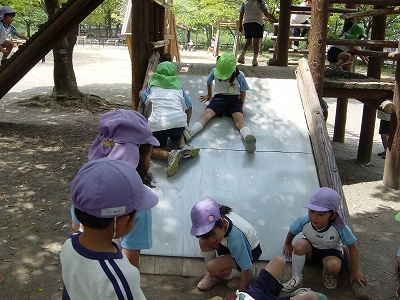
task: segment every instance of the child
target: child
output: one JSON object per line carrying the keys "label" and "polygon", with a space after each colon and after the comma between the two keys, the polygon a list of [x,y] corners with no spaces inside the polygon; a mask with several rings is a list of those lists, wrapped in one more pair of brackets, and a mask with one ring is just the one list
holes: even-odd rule
{"label": "child", "polygon": [[258,260],[262,252],[259,241],[258,235],[254,228],[246,221],[238,215],[232,212],[231,208],[226,206],[220,206],[216,201],[208,197],[194,205],[191,211],[192,226],[190,231],[191,235],[198,237],[201,252],[207,264],[207,273],[200,281],[197,286],[199,290],[209,290],[223,279],[229,280],[227,287],[244,290],[250,282],[251,269],[254,262]]}
{"label": "child", "polygon": [[7,6],[0,7],[0,52],[4,53],[0,63],[2,66],[6,61],[8,56],[11,52],[14,46],[14,42],[10,39],[7,39],[10,34],[14,35],[24,40],[28,40],[28,37],[18,32],[15,28],[11,23],[13,22],[16,13],[11,7]]}
{"label": "child", "polygon": [[62,276],[64,284],[63,299],[146,299],[140,287],[140,275],[138,269],[131,265],[126,257],[112,241],[113,238],[119,238],[129,233],[134,225],[136,211],[153,207],[158,203],[158,198],[152,190],[143,184],[141,178],[131,165],[123,161],[105,158],[91,161],[83,165],[72,181],[70,193],[77,218],[83,225],[85,230],[72,235],[63,245],[61,255]]}
{"label": "child", "polygon": [[[327,300],[327,297],[323,294],[311,291],[310,289],[304,288],[295,291],[289,296],[284,296],[280,297],[278,296],[282,288],[282,285],[278,279],[282,272],[286,264],[286,262],[284,258],[280,256],[274,256],[267,264],[265,268],[261,270],[256,280],[250,283],[250,284],[245,290],[236,292],[236,300],[312,300]],[[215,297],[210,300],[224,300],[220,297]]]}
{"label": "child", "polygon": [[[330,67],[334,69],[339,68],[343,65],[352,63],[352,56],[349,52],[353,51],[361,48],[358,46],[342,46],[336,45],[330,47],[327,53],[327,58],[330,63]],[[343,36],[338,38],[343,39],[360,39],[366,37],[364,26],[358,23],[354,23],[349,31],[344,32]],[[368,63],[364,56],[360,56],[364,64],[367,65]]]}
{"label": "child", "polygon": [[[106,157],[113,159],[118,159],[129,163],[140,175],[144,184],[152,188],[152,177],[148,170],[150,166],[150,156],[153,146],[158,146],[159,143],[152,133],[146,119],[138,112],[131,110],[120,109],[115,111],[108,112],[102,115],[99,120],[99,134],[93,142],[88,155],[89,161]],[[136,213],[135,226],[132,231],[121,239],[121,247],[128,259],[135,267],[139,269],[139,258],[141,249],[150,249],[152,246],[152,219],[151,210],[141,210]],[[79,230],[79,222],[76,217],[72,208],[71,213],[73,221],[72,228],[74,232]]]}
{"label": "child", "polygon": [[[310,24],[308,18],[309,20],[310,15],[308,14],[292,14],[291,17],[291,23],[294,24]],[[294,28],[293,31],[293,36],[296,37],[305,37],[309,30],[308,28],[303,28],[301,31],[301,28]],[[303,7],[309,7],[313,4],[311,0],[305,0],[298,6]],[[293,44],[294,44],[293,48],[294,50],[298,50],[299,45],[299,41],[294,41]]]}
{"label": "child", "polygon": [[383,148],[383,151],[378,153],[378,156],[381,156],[384,160],[386,157],[386,150],[388,146],[389,135],[390,125],[391,115],[384,112],[380,110],[377,111],[377,116],[380,120],[379,133],[381,135],[381,139]]}
{"label": "child", "polygon": [[[206,80],[208,94],[200,97],[200,102],[205,102],[210,101],[204,112],[197,122],[184,133],[186,141],[190,140],[193,136],[203,129],[206,123],[216,115],[220,117],[224,115],[231,116],[234,122],[245,142],[246,150],[251,153],[256,150],[256,140],[255,136],[251,134],[250,130],[246,125],[244,121],[243,108],[246,96],[246,92],[249,88],[243,73],[237,69],[235,57],[231,54],[224,53],[221,57],[217,58],[216,67],[212,69]],[[215,81],[215,93],[212,98],[212,82]]]}
{"label": "child", "polygon": [[258,66],[258,62],[257,60],[259,52],[260,46],[260,41],[263,36],[264,27],[263,14],[273,25],[274,19],[268,12],[266,6],[262,0],[246,0],[241,6],[239,10],[239,31],[242,32],[244,28],[246,42],[243,47],[242,51],[237,61],[241,64],[245,64],[245,54],[248,49],[253,42],[253,55],[252,66]]}
{"label": "child", "polygon": [[[168,159],[167,175],[172,176],[177,172],[178,164],[182,157],[193,157],[197,156],[200,150],[198,147],[193,147],[189,145],[185,145],[183,134],[184,129],[189,123],[192,113],[192,104],[190,99],[182,88],[182,84],[177,74],[177,67],[171,62],[166,61],[160,63],[151,78],[149,87],[140,93],[140,97],[144,103],[148,102],[152,104],[152,110],[148,120],[151,129],[154,135],[161,144],[153,148],[152,157],[159,159]],[[168,138],[177,146],[177,150],[168,151],[162,148],[167,147]]]}
{"label": "child", "polygon": [[[292,258],[292,277],[288,282],[283,285],[283,291],[290,292],[302,286],[302,272],[305,262],[314,263],[323,265],[323,283],[326,288],[331,289],[335,289],[337,285],[336,275],[340,272],[343,258],[343,244],[347,246],[349,250],[351,261],[350,285],[353,281],[357,281],[363,288],[363,283],[366,283],[366,278],[358,269],[358,251],[355,243],[357,239],[353,234],[350,228],[346,225],[339,212],[341,197],[335,190],[325,187],[319,189],[312,195],[308,204],[303,207],[308,208],[308,215],[304,215],[293,222],[287,235],[283,249],[284,255],[289,258]],[[292,242],[295,236],[302,231],[304,238],[298,239],[293,246]]]}

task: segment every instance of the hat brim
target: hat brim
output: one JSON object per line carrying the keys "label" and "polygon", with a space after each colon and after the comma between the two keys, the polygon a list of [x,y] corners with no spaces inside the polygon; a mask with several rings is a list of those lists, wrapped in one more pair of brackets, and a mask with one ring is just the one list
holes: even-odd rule
{"label": "hat brim", "polygon": [[146,210],[151,208],[155,206],[159,201],[159,199],[157,195],[154,191],[154,190],[149,187],[145,185],[144,184],[143,195],[143,201],[134,209],[137,210]]}
{"label": "hat brim", "polygon": [[196,227],[192,226],[190,231],[191,235],[196,236],[200,236],[205,234],[211,231],[214,226],[215,226],[215,223],[216,222],[205,225],[201,227]]}
{"label": "hat brim", "polygon": [[214,77],[220,80],[225,80],[229,78],[232,74],[231,72],[229,75],[228,75],[224,73],[219,72],[216,68],[214,72]]}
{"label": "hat brim", "polygon": [[317,205],[313,204],[306,204],[308,205],[304,205],[304,207],[315,211],[322,212],[330,211],[331,209]]}
{"label": "hat brim", "polygon": [[357,39],[359,35],[358,34],[354,34],[349,32],[346,32],[344,33],[347,38],[350,39]]}
{"label": "hat brim", "polygon": [[400,212],[398,212],[395,216],[395,220],[399,222],[400,222]]}

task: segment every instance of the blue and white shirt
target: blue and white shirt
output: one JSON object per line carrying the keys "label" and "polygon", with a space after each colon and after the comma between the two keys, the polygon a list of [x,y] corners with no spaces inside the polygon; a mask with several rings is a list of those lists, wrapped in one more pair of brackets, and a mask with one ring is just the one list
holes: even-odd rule
{"label": "blue and white shirt", "polygon": [[235,213],[231,212],[224,217],[228,222],[228,228],[226,232],[225,236],[221,242],[221,244],[228,248],[232,256],[235,260],[239,267],[243,270],[248,270],[253,266],[252,259],[253,259],[251,251],[257,247],[260,244],[258,235],[254,227],[241,217]]}
{"label": "blue and white shirt", "polygon": [[63,300],[72,299],[86,300],[99,299],[109,300],[112,299],[119,299],[144,300],[146,299],[140,287],[140,275],[138,269],[131,265],[125,255],[119,249],[115,243],[116,253],[102,252],[95,252],[87,249],[78,243],[78,236],[82,233],[78,232],[70,237],[64,244],[60,255],[62,270],[62,276],[64,284]]}
{"label": "blue and white shirt", "polygon": [[311,245],[318,249],[337,249],[343,252],[343,245],[350,245],[356,242],[357,239],[354,235],[351,230],[347,225],[343,228],[340,228],[335,222],[328,227],[320,231],[313,227],[308,215],[304,215],[293,222],[290,226],[290,231],[294,236],[302,232],[305,238],[310,241]]}
{"label": "blue and white shirt", "polygon": [[267,8],[263,1],[260,3],[256,0],[248,0],[243,3],[242,4],[239,10],[240,13],[244,13],[244,19],[243,23],[252,23],[254,22],[263,25],[263,11],[267,10]]}
{"label": "blue and white shirt", "polygon": [[4,43],[7,38],[10,34],[15,35],[19,34],[18,33],[18,31],[16,29],[13,25],[9,25],[8,27],[5,27],[3,22],[0,22],[0,45]]}

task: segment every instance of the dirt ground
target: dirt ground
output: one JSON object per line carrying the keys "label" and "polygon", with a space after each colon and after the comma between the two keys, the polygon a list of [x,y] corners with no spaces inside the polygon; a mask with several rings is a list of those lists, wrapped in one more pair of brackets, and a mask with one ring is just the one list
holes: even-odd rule
{"label": "dirt ground", "polygon": [[[97,133],[97,122],[99,114],[84,111],[72,112],[62,109],[21,106],[18,102],[39,94],[50,93],[52,86],[52,57],[49,53],[45,63],[38,63],[0,102],[0,155],[1,177],[0,202],[0,273],[5,277],[0,286],[0,299],[60,299],[62,286],[59,254],[62,244],[70,232],[69,199],[69,183],[81,165],[86,161],[87,150]],[[368,166],[361,166],[356,161],[362,110],[362,104],[355,100],[349,101],[345,144],[333,143],[334,150],[354,231],[358,239],[361,269],[369,278],[368,288],[370,299],[395,299],[395,291],[398,286],[393,267],[394,256],[399,245],[400,226],[393,217],[400,209],[400,192],[386,188],[382,183],[384,160],[376,155],[382,148],[376,126],[372,160]],[[129,55],[126,49],[80,47],[75,50],[74,63],[77,80],[81,91],[101,96],[118,106],[129,108],[130,104],[131,79]],[[195,289],[198,278],[169,276],[142,275],[143,290],[148,299],[208,299],[212,296],[226,292],[222,287],[203,294]],[[182,62],[202,61],[214,62],[212,55],[199,52],[182,53]],[[335,109],[335,99],[327,99],[330,108],[327,128],[332,137]],[[269,57],[264,57],[260,59],[264,65]],[[329,299],[341,299],[339,294]]]}

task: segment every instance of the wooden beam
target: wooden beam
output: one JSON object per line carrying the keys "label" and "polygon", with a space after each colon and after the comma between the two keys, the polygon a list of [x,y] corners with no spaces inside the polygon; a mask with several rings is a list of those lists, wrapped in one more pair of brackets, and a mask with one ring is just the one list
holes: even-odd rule
{"label": "wooden beam", "polygon": [[162,0],[152,0],[152,1],[165,9],[168,9],[172,7],[172,4],[171,3],[167,3]]}
{"label": "wooden beam", "polygon": [[338,39],[327,39],[326,42],[327,45],[351,46],[378,47],[397,48],[398,46],[398,42],[396,41],[376,40],[358,40]]}
{"label": "wooden beam", "polygon": [[369,56],[381,58],[389,60],[393,60],[398,61],[400,60],[400,53],[394,52],[386,52],[367,50],[353,50],[355,51],[350,51],[348,52],[354,55]]}
{"label": "wooden beam", "polygon": [[391,99],[393,96],[393,91],[389,90],[383,90],[373,89],[375,90],[367,89],[357,89],[335,88],[327,88],[323,87],[323,97],[338,98],[353,98],[358,100],[379,99]]}
{"label": "wooden beam", "polygon": [[394,11],[394,8],[386,8],[382,9],[376,9],[372,10],[355,12],[351,13],[346,13],[341,15],[340,18],[345,19],[350,19],[364,17],[377,16],[381,15],[396,14],[400,14],[400,11]]}
{"label": "wooden beam", "polygon": [[346,4],[357,5],[365,5],[365,4],[369,5],[388,6],[398,6],[400,1],[396,0],[351,0],[330,0],[330,3]]}
{"label": "wooden beam", "polygon": [[169,45],[170,41],[171,40],[165,39],[167,40],[162,40],[154,42],[148,42],[147,45],[147,49],[151,51],[152,50],[159,48],[161,48],[167,45]]}

